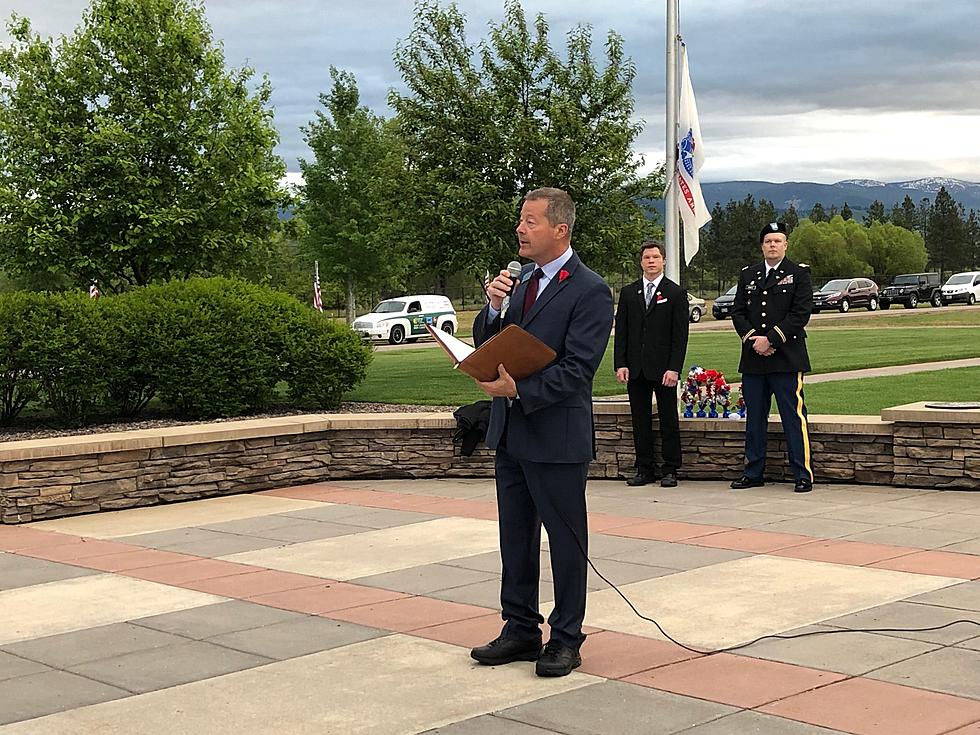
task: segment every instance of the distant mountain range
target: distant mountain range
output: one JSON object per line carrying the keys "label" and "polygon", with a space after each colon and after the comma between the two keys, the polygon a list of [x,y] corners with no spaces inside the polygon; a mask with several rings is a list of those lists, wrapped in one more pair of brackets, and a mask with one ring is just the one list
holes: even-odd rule
{"label": "distant mountain range", "polygon": [[804,182],[727,181],[702,184],[704,198],[710,209],[718,201],[724,206],[730,200],[740,200],[750,193],[757,202],[761,198],[771,201],[778,210],[786,210],[792,203],[803,218],[815,203],[820,202],[827,210],[834,204],[840,209],[846,201],[853,211],[865,211],[876,198],[889,210],[908,195],[917,206],[922,198],[933,199],[943,185],[949,194],[967,210],[980,208],[980,184],[952,178],[929,177],[914,180],[888,183],[869,179],[850,179],[831,184]]}

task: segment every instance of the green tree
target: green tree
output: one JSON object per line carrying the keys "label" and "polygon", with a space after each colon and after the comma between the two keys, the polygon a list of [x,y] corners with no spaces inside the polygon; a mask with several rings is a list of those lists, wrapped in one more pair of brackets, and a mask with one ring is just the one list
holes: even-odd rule
{"label": "green tree", "polygon": [[787,225],[790,231],[791,231],[797,227],[800,221],[799,215],[794,204],[792,202],[784,214],[782,219]]}
{"label": "green tree", "polygon": [[409,181],[403,195],[415,208],[405,222],[412,231],[406,235],[421,244],[427,266],[445,273],[468,272],[482,279],[483,273],[511,260],[516,249],[514,231],[519,201],[528,190],[543,185],[567,189],[580,207],[574,233],[575,249],[596,268],[631,267],[638,242],[653,230],[651,215],[638,203],[662,196],[663,169],[646,178],[637,175],[643,160],[634,157],[633,145],[641,126],[633,121],[634,104],[631,87],[636,68],[625,55],[622,38],[611,32],[606,40],[604,69],[593,60],[591,35],[585,27],[571,31],[563,59],[550,48],[546,20],[539,14],[530,26],[518,0],[506,0],[503,21],[491,25],[488,39],[475,48],[466,39],[464,15],[453,5],[443,9],[436,0],[418,0],[412,34],[395,49],[395,63],[405,83],[406,93],[392,92],[389,101],[397,113],[398,130],[405,140]]}
{"label": "green tree", "polygon": [[73,35],[55,41],[34,34],[27,19],[13,18],[8,26],[14,41],[0,51],[0,258],[15,277],[43,271],[66,274],[79,286],[95,278],[108,291],[162,279],[216,271],[241,263],[252,245],[276,228],[283,164],[272,152],[278,140],[268,104],[271,90],[267,79],[254,86],[252,69],[227,70],[221,46],[213,41],[200,0],[93,0]]}
{"label": "green tree", "polygon": [[867,229],[869,245],[868,262],[874,275],[890,277],[902,273],[922,271],[926,266],[928,257],[923,239],[918,232],[900,227],[892,223],[884,223],[875,220]]}
{"label": "green tree", "polygon": [[841,210],[840,215],[845,221],[853,219],[853,212],[846,201],[845,201]]}
{"label": "green tree", "polygon": [[361,105],[357,84],[352,74],[330,67],[331,91],[319,97],[324,110],[318,110],[314,121],[304,128],[305,138],[316,158],[311,162],[301,159],[300,164],[305,179],[301,214],[307,230],[302,240],[308,253],[319,260],[321,276],[340,285],[344,290],[348,321],[356,316],[356,296],[359,288],[377,287],[403,275],[405,261],[399,242],[388,238],[392,212],[388,204],[396,199],[396,188],[401,177],[401,152],[397,139],[380,118]]}
{"label": "green tree", "polygon": [[870,251],[870,246],[866,228],[851,219],[846,221],[838,215],[828,222],[815,223],[807,220],[801,221],[800,226],[789,235],[789,253],[795,261],[808,263],[816,280],[827,278],[870,275],[872,270],[866,259]]}
{"label": "green tree", "polygon": [[884,204],[880,201],[876,199],[869,206],[869,208],[864,217],[864,224],[870,227],[875,222],[885,223],[889,220],[885,210]]}
{"label": "green tree", "polygon": [[891,221],[898,226],[908,230],[918,229],[919,225],[916,206],[910,196],[906,194],[902,202],[894,205],[891,216]]}
{"label": "green tree", "polygon": [[966,260],[967,267],[971,270],[976,270],[980,262],[980,217],[975,209],[971,209],[968,216],[966,224],[967,259]]}
{"label": "green tree", "polygon": [[945,187],[941,187],[928,213],[925,242],[931,264],[944,275],[949,271],[957,270],[965,264],[967,251],[967,228],[964,219],[963,207],[954,200]]}
{"label": "green tree", "polygon": [[828,221],[829,218],[823,206],[820,202],[815,202],[808,217],[811,222],[815,223]]}

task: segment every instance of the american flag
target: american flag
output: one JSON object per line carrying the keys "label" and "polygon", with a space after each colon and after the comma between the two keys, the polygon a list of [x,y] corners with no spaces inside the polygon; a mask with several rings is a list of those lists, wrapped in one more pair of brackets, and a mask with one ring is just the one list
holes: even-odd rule
{"label": "american flag", "polygon": [[93,280],[90,285],[89,293],[90,298],[97,299],[101,297],[101,293],[97,285],[97,281]]}
{"label": "american flag", "polygon": [[483,282],[485,298],[486,302],[489,303],[490,299],[488,292],[488,290],[491,280],[490,271],[486,269],[485,273],[485,277]]}
{"label": "american flag", "polygon": [[313,284],[313,308],[320,312],[323,312],[323,307],[320,288],[320,283],[318,267],[318,260],[315,264],[315,272]]}

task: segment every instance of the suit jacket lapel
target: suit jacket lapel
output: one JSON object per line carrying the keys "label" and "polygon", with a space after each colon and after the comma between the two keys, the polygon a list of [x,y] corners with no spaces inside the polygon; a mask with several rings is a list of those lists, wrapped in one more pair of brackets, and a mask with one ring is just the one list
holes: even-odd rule
{"label": "suit jacket lapel", "polygon": [[[525,315],[521,323],[522,326],[526,325],[530,320],[534,318],[559,291],[566,287],[568,280],[574,277],[574,274],[580,262],[577,255],[573,255],[550,281],[545,289],[539,293],[529,313]],[[569,274],[564,281],[561,280],[560,273],[563,270]]]}

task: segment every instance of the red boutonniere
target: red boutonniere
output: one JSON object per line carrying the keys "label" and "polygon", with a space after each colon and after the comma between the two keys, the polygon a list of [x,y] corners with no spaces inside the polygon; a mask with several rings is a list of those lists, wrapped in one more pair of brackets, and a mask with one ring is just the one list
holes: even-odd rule
{"label": "red boutonniere", "polygon": [[565,269],[560,270],[558,275],[559,283],[564,282],[571,274]]}

